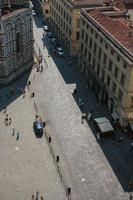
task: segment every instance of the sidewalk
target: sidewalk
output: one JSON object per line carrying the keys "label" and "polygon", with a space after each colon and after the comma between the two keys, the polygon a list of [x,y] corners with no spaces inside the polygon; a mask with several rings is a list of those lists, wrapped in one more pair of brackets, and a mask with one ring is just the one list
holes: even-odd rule
{"label": "sidewalk", "polygon": [[[41,139],[37,139],[33,130],[33,121],[35,120],[35,116],[36,112],[34,108],[34,102],[33,98],[30,98],[30,91],[25,88],[26,81],[30,78],[31,84],[34,80],[34,69],[31,74],[27,74],[17,81],[10,86],[0,90],[0,94],[2,98],[0,104],[1,108],[6,104],[7,108],[7,112],[8,116],[12,118],[11,125],[5,126],[4,121],[5,115],[2,109],[0,115],[0,128],[1,132],[0,139],[0,177],[0,200],[30,200],[33,194],[36,198],[36,196],[39,191],[39,200],[42,195],[45,200],[53,199],[56,200],[66,200],[64,188],[60,182],[57,172],[49,151],[47,142],[44,137]],[[10,93],[10,89],[14,87],[14,91],[17,91],[17,87],[22,87],[26,90],[25,99],[20,92],[12,95]],[[13,136],[13,127],[16,130]],[[18,140],[17,138],[17,134],[19,134]]]}

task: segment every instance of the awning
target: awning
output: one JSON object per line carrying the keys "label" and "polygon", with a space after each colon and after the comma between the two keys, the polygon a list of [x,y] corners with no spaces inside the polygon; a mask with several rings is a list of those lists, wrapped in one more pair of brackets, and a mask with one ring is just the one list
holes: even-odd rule
{"label": "awning", "polygon": [[101,117],[99,118],[95,118],[94,120],[98,123],[110,122],[109,121],[106,117]]}
{"label": "awning", "polygon": [[118,114],[115,112],[113,112],[112,115],[111,115],[114,120],[118,120],[119,118]]}
{"label": "awning", "polygon": [[94,120],[97,124],[100,129],[101,132],[104,133],[113,131],[114,129],[111,124],[109,120],[105,117],[101,117],[99,118],[95,118]]}
{"label": "awning", "polygon": [[102,122],[104,123],[99,123],[98,125],[102,133],[110,132],[114,130],[111,124],[109,123],[111,122]]}

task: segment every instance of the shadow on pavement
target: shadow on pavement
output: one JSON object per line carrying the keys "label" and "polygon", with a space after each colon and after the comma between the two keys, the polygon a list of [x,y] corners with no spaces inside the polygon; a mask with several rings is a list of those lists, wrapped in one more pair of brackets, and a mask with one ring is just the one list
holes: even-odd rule
{"label": "shadow on pavement", "polygon": [[0,89],[0,111],[2,110],[5,105],[6,107],[12,103],[14,101],[20,96],[22,95],[24,91],[27,84],[27,82],[31,72],[31,70],[27,72],[20,77],[15,81],[8,86]]}
{"label": "shadow on pavement", "polygon": [[[77,66],[73,63],[69,66],[67,62],[68,55],[64,58],[61,57],[56,54],[53,50],[53,46],[50,41],[50,40],[47,35],[46,35],[44,39],[42,37],[42,43],[44,40],[45,46],[44,48],[47,48],[48,52],[47,56],[52,58],[67,86],[71,85],[75,85],[73,89],[72,87],[71,93],[82,113],[86,113],[87,115],[91,110],[92,114],[92,119],[99,117],[105,116],[106,117],[112,122],[111,113],[107,110],[107,106],[97,101],[96,97],[92,89],[88,87],[87,83],[84,76],[83,75],[79,70]],[[122,187],[125,192],[132,192],[133,190],[133,154],[130,150],[130,146],[133,141],[133,139],[128,137],[125,133],[123,133],[122,129],[116,129],[115,127],[115,137],[110,136],[103,138],[98,142],[103,152],[111,167]],[[88,125],[92,131],[92,132],[96,138],[96,130],[94,127],[93,120],[91,121],[87,121]],[[83,99],[84,104],[83,106],[79,106],[79,98]],[[119,144],[119,139],[122,135],[123,139],[123,143]],[[77,93],[75,96],[74,91],[75,87],[77,91]],[[47,64],[47,62],[45,59],[44,63]]]}
{"label": "shadow on pavement", "polygon": [[[126,135],[125,134],[121,129],[119,130],[115,129],[115,137],[109,136],[105,138],[102,138],[102,140],[99,144],[111,167],[124,190],[126,192],[132,192],[133,190],[133,153],[130,152],[130,145],[133,140]],[[77,92],[76,96],[72,90],[72,93],[73,97],[78,105],[79,105],[79,98],[83,98],[84,106],[79,107],[82,113],[84,113],[88,114],[88,112],[93,111],[92,118],[94,118],[103,116],[107,117],[112,123],[111,114],[107,109],[106,105],[104,105],[97,101],[96,97],[94,93],[91,88],[88,88],[85,78],[74,64],[70,65],[67,64],[67,62],[66,58],[62,58],[57,55],[54,55],[52,51],[52,44],[48,41],[48,37],[46,35],[45,39],[45,43],[47,50],[48,48],[49,53],[56,65],[66,84],[75,84]],[[93,133],[96,138],[96,130],[95,130],[93,122],[87,121],[87,122]],[[122,136],[123,140],[122,144],[119,145],[118,141],[119,141],[120,136]]]}

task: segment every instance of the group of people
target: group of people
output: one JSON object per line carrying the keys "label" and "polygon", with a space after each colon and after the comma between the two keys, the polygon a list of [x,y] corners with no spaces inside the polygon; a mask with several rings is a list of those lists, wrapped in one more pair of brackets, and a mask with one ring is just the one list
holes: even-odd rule
{"label": "group of people", "polygon": [[7,113],[7,109],[5,105],[4,107],[3,110],[4,108],[5,120],[5,124],[6,126],[11,124],[11,117],[9,117]]}

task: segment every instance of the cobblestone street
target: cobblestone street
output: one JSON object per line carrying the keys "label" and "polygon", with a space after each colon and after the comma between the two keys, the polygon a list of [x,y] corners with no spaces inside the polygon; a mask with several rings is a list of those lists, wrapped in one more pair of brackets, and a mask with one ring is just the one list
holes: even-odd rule
{"label": "cobblestone street", "polygon": [[[43,195],[44,199],[49,200],[66,200],[66,188],[71,189],[70,196],[71,200],[129,200],[129,192],[132,192],[132,187],[128,189],[128,182],[133,182],[132,166],[133,162],[132,155],[128,147],[133,140],[122,133],[121,130],[115,130],[116,134],[115,138],[110,137],[103,139],[102,144],[99,144],[96,139],[96,132],[92,122],[87,123],[85,120],[83,124],[81,122],[82,113],[87,113],[93,109],[93,117],[107,116],[110,120],[110,115],[105,106],[100,105],[97,101],[93,92],[90,88],[88,90],[84,78],[75,65],[69,66],[67,64],[66,59],[55,56],[54,57],[48,56],[51,46],[47,37],[45,37],[46,48],[43,48],[42,37],[44,32],[41,26],[41,20],[35,16],[34,21],[34,29],[35,49],[37,54],[39,54],[39,48],[42,53],[43,63],[43,72],[37,72],[35,68],[9,87],[4,88],[0,90],[1,113],[0,128],[1,132],[0,141],[0,173],[1,177],[0,182],[0,200],[28,200],[39,191],[39,196]],[[33,123],[36,113],[41,117],[41,120],[46,122],[46,133],[43,138],[36,138],[33,129]],[[5,126],[4,121],[5,115],[2,109],[6,104],[8,116],[12,118],[11,125]],[[79,96],[84,100],[84,107],[80,109],[78,105]],[[124,139],[122,145],[117,145],[117,141],[122,134]],[[21,88],[25,89],[26,93],[25,98],[20,93]],[[29,90],[26,86],[28,80],[32,81]],[[11,96],[10,91],[13,87],[16,93]],[[72,94],[76,86],[77,90],[77,95]],[[30,96],[33,91],[36,97],[32,98]],[[54,161],[57,157],[55,156],[59,156],[59,162]],[[48,144],[49,137],[51,137],[51,142]],[[15,134],[13,137],[13,127],[15,130]],[[17,141],[17,133],[19,133],[19,137]]]}

